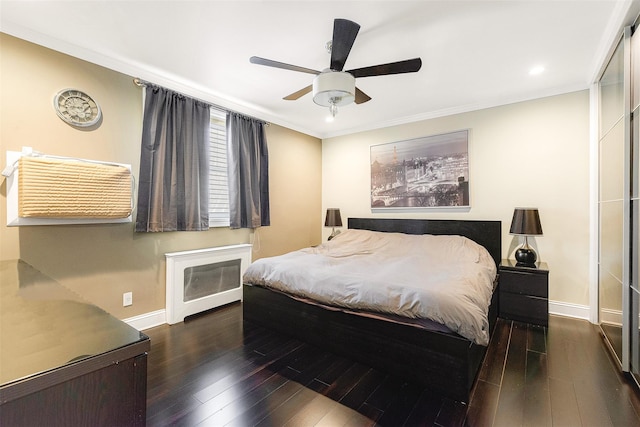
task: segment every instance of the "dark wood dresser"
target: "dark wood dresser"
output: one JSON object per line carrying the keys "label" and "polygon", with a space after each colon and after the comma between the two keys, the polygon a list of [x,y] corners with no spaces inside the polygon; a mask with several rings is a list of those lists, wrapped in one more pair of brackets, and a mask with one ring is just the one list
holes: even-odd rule
{"label": "dark wood dresser", "polygon": [[544,326],[548,326],[548,280],[549,270],[546,263],[541,262],[532,267],[521,266],[517,265],[515,260],[502,260],[499,269],[499,317]]}
{"label": "dark wood dresser", "polygon": [[0,426],[144,426],[146,422],[146,395],[147,353],[151,346],[147,336],[95,306],[83,301],[75,294],[22,261],[1,261],[0,266]]}

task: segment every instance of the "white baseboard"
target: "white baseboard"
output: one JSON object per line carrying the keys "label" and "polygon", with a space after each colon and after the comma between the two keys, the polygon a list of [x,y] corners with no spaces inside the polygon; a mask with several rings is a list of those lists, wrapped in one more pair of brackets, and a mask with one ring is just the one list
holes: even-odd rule
{"label": "white baseboard", "polygon": [[166,318],[166,309],[162,309],[156,311],[147,313],[129,318],[123,320],[124,322],[137,329],[141,331],[147,329],[167,323]]}
{"label": "white baseboard", "polygon": [[622,311],[618,310],[608,309],[601,309],[600,315],[600,319],[602,323],[612,324],[615,325],[622,326],[622,320],[623,318]]}
{"label": "white baseboard", "polygon": [[575,318],[585,320],[590,320],[590,307],[587,305],[582,305],[576,304],[557,301],[549,301],[549,314],[552,314],[567,317]]}
{"label": "white baseboard", "polygon": [[[589,314],[590,310],[589,306],[556,301],[549,301],[549,314],[557,315],[585,320],[589,320]],[[167,323],[165,308],[156,311],[140,315],[125,319],[122,320],[128,324],[139,330],[144,330]],[[619,321],[619,316],[615,318]],[[614,321],[613,318],[608,320]]]}

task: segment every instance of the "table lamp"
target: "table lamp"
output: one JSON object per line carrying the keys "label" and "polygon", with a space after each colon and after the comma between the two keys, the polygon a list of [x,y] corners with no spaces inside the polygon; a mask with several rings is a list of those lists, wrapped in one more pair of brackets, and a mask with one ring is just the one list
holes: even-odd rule
{"label": "table lamp", "polygon": [[342,227],[342,222],[340,212],[340,210],[336,208],[328,208],[326,214],[325,223],[325,227],[333,227],[332,232],[328,239],[329,240],[333,239],[337,235],[341,232],[334,227]]}
{"label": "table lamp", "polygon": [[524,244],[516,250],[515,255],[517,265],[528,266],[535,266],[537,259],[537,253],[528,245],[528,236],[543,235],[538,209],[536,208],[515,208],[509,234],[517,235],[521,235],[525,237]]}

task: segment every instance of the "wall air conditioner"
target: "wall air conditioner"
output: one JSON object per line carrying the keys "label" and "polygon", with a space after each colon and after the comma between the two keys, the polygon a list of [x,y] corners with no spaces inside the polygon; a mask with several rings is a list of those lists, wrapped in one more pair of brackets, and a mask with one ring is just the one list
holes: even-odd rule
{"label": "wall air conditioner", "polygon": [[34,154],[31,150],[26,149],[21,152],[7,151],[7,166],[2,173],[7,177],[7,226],[75,224],[116,223],[131,222],[133,206],[133,177],[130,165],[81,159]]}

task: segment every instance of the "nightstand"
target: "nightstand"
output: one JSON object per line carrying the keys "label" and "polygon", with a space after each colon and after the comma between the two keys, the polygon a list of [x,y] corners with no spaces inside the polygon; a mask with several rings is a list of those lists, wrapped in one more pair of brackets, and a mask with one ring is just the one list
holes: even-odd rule
{"label": "nightstand", "polygon": [[538,262],[535,267],[517,266],[515,260],[502,260],[499,269],[499,317],[511,320],[515,320],[544,326],[548,326],[548,277],[549,271],[546,263]]}

